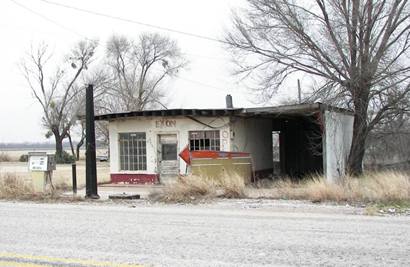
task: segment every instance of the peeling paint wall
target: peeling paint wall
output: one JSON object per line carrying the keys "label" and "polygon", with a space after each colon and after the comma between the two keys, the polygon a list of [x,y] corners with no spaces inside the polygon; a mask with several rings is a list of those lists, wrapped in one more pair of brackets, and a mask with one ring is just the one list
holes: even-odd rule
{"label": "peeling paint wall", "polygon": [[[157,155],[158,139],[158,134],[176,134],[178,142],[177,149],[178,153],[188,145],[188,132],[202,130],[220,130],[221,146],[221,150],[230,150],[229,125],[229,117],[196,117],[197,120],[216,128],[216,129],[208,127],[205,125],[192,120],[188,118],[174,117],[143,117],[139,118],[133,118],[121,120],[109,121],[110,152],[110,173],[122,173],[151,174],[158,173]],[[147,170],[141,171],[120,171],[119,160],[119,133],[125,133],[128,132],[146,132],[147,164]],[[186,170],[186,163],[178,158],[179,162],[179,170],[182,175]]]}
{"label": "peeling paint wall", "polygon": [[328,181],[335,182],[346,174],[345,170],[352,140],[353,130],[353,116],[346,114],[330,111],[325,111],[325,122],[324,157],[323,157],[325,169],[325,174]]}
{"label": "peeling paint wall", "polygon": [[233,118],[231,125],[231,151],[247,152],[251,154],[253,161],[255,171],[269,170],[273,168],[272,134],[272,119],[252,118]]}

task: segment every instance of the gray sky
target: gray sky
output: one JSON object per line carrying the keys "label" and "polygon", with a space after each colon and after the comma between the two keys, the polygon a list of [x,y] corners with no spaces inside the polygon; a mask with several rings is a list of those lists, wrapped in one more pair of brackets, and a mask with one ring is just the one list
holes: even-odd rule
{"label": "gray sky", "polygon": [[[47,43],[52,49],[57,60],[63,60],[63,56],[74,43],[85,37],[99,39],[102,51],[107,38],[114,34],[122,34],[135,39],[141,32],[156,31],[163,33],[176,40],[190,62],[189,69],[182,72],[179,78],[168,85],[171,92],[168,102],[170,107],[185,108],[220,108],[225,106],[225,95],[229,93],[233,95],[235,107],[253,106],[250,95],[243,85],[237,82],[237,78],[231,75],[230,56],[221,44],[187,36],[163,31],[84,13],[51,5],[38,0],[2,0],[0,4],[0,31],[2,35],[1,49],[0,102],[0,142],[46,141],[40,121],[41,111],[39,104],[35,101],[20,72],[18,65],[21,59],[30,49],[31,45],[35,46],[41,42]],[[111,15],[219,39],[223,37],[224,29],[229,28],[231,9],[243,3],[243,0],[210,0],[204,1],[182,0],[70,0],[50,0],[56,2]],[[17,5],[14,1],[42,15],[37,15]]]}

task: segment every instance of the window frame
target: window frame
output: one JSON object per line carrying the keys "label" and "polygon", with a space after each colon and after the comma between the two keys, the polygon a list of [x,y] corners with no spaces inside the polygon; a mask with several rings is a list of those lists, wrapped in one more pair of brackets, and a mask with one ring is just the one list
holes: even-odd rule
{"label": "window frame", "polygon": [[206,150],[217,151],[221,151],[221,134],[220,130],[196,130],[192,131],[188,131],[188,138],[189,150],[192,151],[201,151]]}
{"label": "window frame", "polygon": [[[161,161],[177,161],[178,159],[178,152],[177,143],[162,143],[161,146]],[[165,147],[171,147],[171,146],[176,150],[171,152],[176,152],[171,155],[176,157],[169,158],[169,157],[164,158],[164,156],[170,156],[165,153]]]}
{"label": "window frame", "polygon": [[118,146],[119,156],[118,154],[119,162],[119,171],[124,172],[130,172],[147,171],[147,140],[145,132],[122,132],[118,134]]}

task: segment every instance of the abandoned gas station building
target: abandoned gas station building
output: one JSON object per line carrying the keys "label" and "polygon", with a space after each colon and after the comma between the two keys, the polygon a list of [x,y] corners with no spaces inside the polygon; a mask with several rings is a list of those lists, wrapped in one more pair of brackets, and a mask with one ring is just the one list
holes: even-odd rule
{"label": "abandoned gas station building", "polygon": [[335,180],[344,175],[345,166],[351,143],[353,123],[353,115],[348,111],[319,103],[257,108],[193,109],[146,110],[97,115],[95,119],[109,121],[110,155],[110,173],[112,182],[139,183],[156,183],[172,181],[180,174],[190,173],[190,167],[179,155],[181,151],[211,151],[246,152],[251,156],[253,172],[256,176],[274,177],[274,174],[298,178],[314,173],[322,173],[330,180]]}

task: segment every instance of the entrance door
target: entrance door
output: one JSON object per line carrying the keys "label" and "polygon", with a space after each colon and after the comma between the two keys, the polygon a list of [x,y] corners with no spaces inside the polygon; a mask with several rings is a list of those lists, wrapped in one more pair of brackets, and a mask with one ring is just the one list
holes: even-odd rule
{"label": "entrance door", "polygon": [[177,150],[177,134],[159,134],[158,137],[158,166],[160,177],[160,181],[163,183],[171,182],[175,180],[179,173],[179,168]]}

